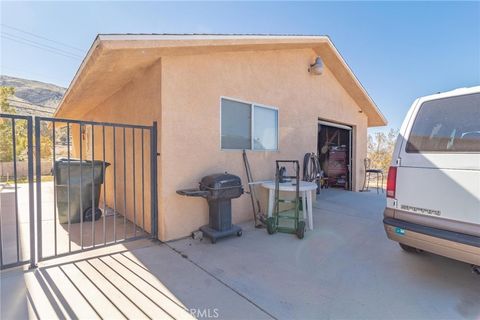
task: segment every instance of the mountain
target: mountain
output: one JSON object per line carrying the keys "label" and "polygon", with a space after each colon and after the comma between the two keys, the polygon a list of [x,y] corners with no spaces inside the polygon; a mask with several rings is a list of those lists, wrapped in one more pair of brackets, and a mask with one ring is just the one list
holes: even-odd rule
{"label": "mountain", "polygon": [[8,101],[10,105],[16,108],[17,114],[33,115],[52,116],[54,112],[61,100],[66,90],[65,88],[51,84],[38,81],[12,77],[3,75],[0,75],[0,86],[7,86],[14,87],[16,93]]}

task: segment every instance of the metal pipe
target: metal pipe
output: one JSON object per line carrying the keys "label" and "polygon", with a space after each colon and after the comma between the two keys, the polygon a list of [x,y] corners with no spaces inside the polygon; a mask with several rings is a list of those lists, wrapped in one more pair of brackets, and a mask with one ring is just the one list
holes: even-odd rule
{"label": "metal pipe", "polygon": [[15,118],[11,118],[12,134],[12,142],[13,160],[14,182],[14,187],[15,193],[14,191],[15,211],[16,234],[16,248],[17,264],[20,260],[19,229],[18,206],[18,195],[17,172],[17,166],[16,161],[17,163],[16,154],[16,133],[15,126],[16,128]]}
{"label": "metal pipe", "polygon": [[114,211],[113,223],[114,243],[116,243],[116,212],[117,214],[116,205],[116,184],[117,186],[116,179],[116,127],[113,127],[113,165],[114,191],[113,209]]}
{"label": "metal pipe", "polygon": [[0,118],[16,119],[20,119],[27,120],[33,118],[30,116],[26,116],[22,115],[12,114],[0,113]]}
{"label": "metal pipe", "polygon": [[56,162],[56,137],[55,122],[53,122],[52,125],[52,136],[53,144],[52,142],[53,152],[52,152],[54,171],[53,169],[54,195],[53,193],[54,198],[54,202],[53,206],[54,214],[53,224],[54,230],[54,249],[55,257],[57,254],[57,227],[56,229],[57,215],[56,207],[57,199],[57,190],[56,173],[55,169],[56,165],[55,160]]}
{"label": "metal pipe", "polygon": [[142,137],[141,141],[142,147],[141,158],[142,164],[141,168],[142,180],[142,228],[144,232],[145,230],[145,193],[144,174],[144,129],[141,129],[141,137]]}
{"label": "metal pipe", "polygon": [[150,182],[151,186],[151,237],[155,239],[157,238],[157,215],[158,211],[157,206],[157,195],[158,197],[157,190],[157,122],[155,121],[150,129],[151,137],[150,135],[151,149],[151,178]]}
{"label": "metal pipe", "polygon": [[135,130],[136,129],[132,128],[132,148],[133,150],[132,155],[133,175],[133,212],[134,216],[133,223],[134,232],[134,236],[136,236],[137,221],[136,216],[136,186],[135,157],[136,153],[135,146]]}
{"label": "metal pipe", "polygon": [[35,117],[35,154],[36,166],[35,170],[36,176],[36,190],[37,212],[37,240],[38,260],[41,261],[43,257],[42,247],[42,218],[41,183],[41,129],[40,131],[41,122],[39,117]]}
{"label": "metal pipe", "polygon": [[79,135],[80,139],[79,144],[80,149],[79,153],[80,157],[80,177],[79,181],[80,181],[79,191],[80,211],[80,239],[81,249],[83,249],[83,203],[82,199],[83,179],[82,157],[83,149],[82,151],[83,147],[82,138],[83,140],[82,133],[82,124],[80,124],[79,129]]}
{"label": "metal pipe", "polygon": [[70,125],[67,121],[67,170],[68,174],[67,189],[67,216],[68,214],[67,221],[68,225],[67,225],[69,252],[71,252],[71,235],[70,228],[71,220],[70,199],[70,188],[71,190],[70,181],[70,129]]}
{"label": "metal pipe", "polygon": [[127,237],[126,236],[127,232],[126,225],[126,212],[127,208],[126,206],[127,202],[126,189],[126,179],[127,181],[126,174],[126,131],[124,126],[123,128],[123,175],[124,185],[123,189],[124,193],[124,210],[123,215],[124,213],[124,220],[123,218],[124,224],[124,241]]}
{"label": "metal pipe", "polygon": [[[35,117],[42,121],[59,122],[68,122],[72,124],[87,125],[101,125],[113,127],[126,128],[139,128],[150,129],[150,126],[138,125],[123,124],[107,122],[102,122],[88,121],[71,119],[61,118],[55,118],[39,116],[40,117]],[[17,118],[21,118],[26,119],[26,117],[16,116]],[[7,119],[12,117],[9,117],[7,114]],[[2,116],[3,118],[3,114],[1,114]]]}
{"label": "metal pipe", "polygon": [[34,182],[33,159],[33,128],[32,117],[30,117],[26,119],[27,121],[27,143],[28,173],[29,195],[29,204],[30,234],[30,268],[35,268],[36,266],[35,226],[35,219],[34,196]]}
{"label": "metal pipe", "polygon": [[103,235],[104,245],[106,245],[106,215],[105,217],[106,211],[106,170],[105,163],[106,159],[105,152],[105,126],[102,126],[102,147],[103,153],[102,151],[103,157],[102,173],[103,181]]}
{"label": "metal pipe", "polygon": [[94,126],[92,123],[91,130],[92,130],[91,137],[91,150],[92,172],[92,185],[91,189],[92,203],[92,214],[91,218],[92,222],[92,247],[95,247],[95,219],[96,215],[95,200],[95,171],[94,150]]}

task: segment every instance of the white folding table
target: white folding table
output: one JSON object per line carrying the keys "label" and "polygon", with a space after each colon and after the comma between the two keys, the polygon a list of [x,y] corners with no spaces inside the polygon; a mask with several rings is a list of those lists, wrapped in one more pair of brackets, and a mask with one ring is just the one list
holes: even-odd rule
{"label": "white folding table", "polygon": [[[313,182],[300,181],[299,190],[300,194],[302,198],[302,208],[304,219],[308,217],[308,221],[309,229],[313,231],[313,214],[312,191],[317,190],[317,184]],[[269,218],[273,215],[275,196],[275,182],[271,181],[261,183],[262,187],[263,187],[269,190],[268,215]],[[279,191],[290,192],[296,192],[296,186],[290,182],[285,183],[279,183]]]}

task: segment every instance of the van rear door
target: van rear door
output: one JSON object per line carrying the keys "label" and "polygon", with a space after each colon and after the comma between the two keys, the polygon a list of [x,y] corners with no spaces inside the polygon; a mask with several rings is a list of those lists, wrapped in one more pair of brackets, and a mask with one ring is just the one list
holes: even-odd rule
{"label": "van rear door", "polygon": [[[474,93],[458,95],[446,95],[436,99],[428,98],[420,99],[405,132],[406,136],[400,148],[397,174],[396,197],[397,201],[396,207],[400,212],[408,212],[400,218],[414,222],[422,221],[431,226],[469,234],[480,235],[480,93],[478,87]],[[431,217],[440,219],[430,219],[425,217]]]}

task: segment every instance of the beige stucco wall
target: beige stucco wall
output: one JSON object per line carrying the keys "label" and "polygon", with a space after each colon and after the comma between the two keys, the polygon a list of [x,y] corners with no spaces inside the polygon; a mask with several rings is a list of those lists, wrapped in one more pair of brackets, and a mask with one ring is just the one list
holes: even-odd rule
{"label": "beige stucco wall", "polygon": [[[255,180],[272,179],[274,172],[274,160],[279,159],[297,159],[301,161],[305,153],[316,151],[318,117],[354,126],[354,189],[358,191],[363,181],[363,160],[366,156],[367,118],[353,100],[327,68],[322,76],[312,76],[306,70],[316,55],[311,49],[294,50],[224,53],[201,55],[167,56],[162,59],[162,106],[160,135],[162,160],[159,183],[160,191],[159,212],[164,222],[160,240],[168,240],[186,236],[208,221],[208,210],[206,201],[200,198],[181,197],[174,192],[178,189],[195,187],[204,175],[226,171],[240,176],[247,188],[241,151],[220,151],[220,100],[221,96],[273,106],[279,109],[279,152],[247,152]],[[233,201],[233,222],[241,222],[252,218],[249,196],[245,195]]]}
{"label": "beige stucco wall", "polygon": [[[354,129],[354,189],[358,190],[363,182],[363,160],[366,156],[367,118],[327,67],[321,76],[312,76],[306,70],[316,55],[311,49],[232,52],[196,55],[166,56],[144,69],[139,70],[131,80],[88,113],[78,117],[87,120],[149,125],[156,120],[159,126],[158,149],[161,155],[158,160],[159,221],[158,226],[159,238],[164,241],[186,236],[208,221],[208,209],[205,199],[181,197],[174,192],[179,189],[196,187],[201,177],[208,174],[226,171],[239,175],[247,189],[241,151],[220,151],[220,96],[273,106],[279,109],[279,152],[248,151],[248,155],[255,180],[273,179],[274,161],[278,159],[295,159],[302,160],[305,153],[316,151],[318,118],[351,125]],[[127,216],[133,220],[132,158],[135,154],[136,170],[136,213],[142,212],[140,169],[141,158],[140,133],[135,133],[136,147],[133,153],[131,129],[126,130]],[[123,131],[117,128],[116,136],[117,210],[123,213]],[[245,194],[241,198],[233,200],[233,222],[241,222],[252,218],[250,198]],[[107,204],[113,208],[113,166],[107,169]],[[95,129],[95,159],[102,159],[101,126]],[[106,128],[107,161],[113,163],[112,129]],[[150,230],[150,192],[147,186],[145,192],[145,226]],[[145,160],[145,185],[149,186],[149,161]],[[149,158],[149,137],[145,135],[145,159]],[[263,208],[266,209],[266,192],[260,192]],[[75,150],[78,156],[78,133],[74,137]]]}
{"label": "beige stucco wall", "polygon": [[[115,206],[117,211],[122,214],[126,212],[128,220],[133,221],[135,212],[137,224],[141,226],[145,223],[145,229],[150,232],[150,136],[147,130],[143,131],[144,153],[144,200],[142,200],[142,133],[140,129],[135,129],[135,148],[133,148],[133,133],[131,128],[125,129],[125,162],[124,157],[123,128],[115,128],[115,162],[113,150],[113,127],[105,126],[105,141],[106,159],[111,165],[106,171],[106,195],[107,205],[113,208],[115,199]],[[139,70],[134,78],[103,102],[95,107],[92,111],[79,117],[84,120],[103,122],[152,126],[153,121],[157,121],[159,127],[161,123],[161,87],[160,83],[161,63],[159,59],[156,63],[145,69]],[[101,126],[94,126],[95,147],[94,154],[97,160],[103,160],[103,139]],[[72,128],[74,151],[74,156],[79,157],[79,129],[75,124]],[[89,128],[83,136],[82,148],[83,157],[90,160],[90,154],[87,149],[90,142]],[[135,156],[135,184],[133,182],[134,158]],[[114,197],[114,171],[116,179],[116,192]],[[124,208],[124,201],[126,197],[126,211]],[[133,197],[134,185],[135,185],[135,198]],[[123,187],[126,176],[126,188]],[[145,221],[143,221],[143,213],[145,213]],[[124,176],[124,163],[126,172]],[[160,158],[157,164],[160,165]]]}

